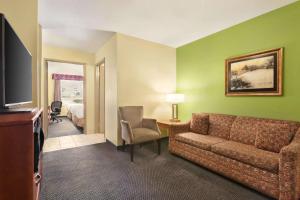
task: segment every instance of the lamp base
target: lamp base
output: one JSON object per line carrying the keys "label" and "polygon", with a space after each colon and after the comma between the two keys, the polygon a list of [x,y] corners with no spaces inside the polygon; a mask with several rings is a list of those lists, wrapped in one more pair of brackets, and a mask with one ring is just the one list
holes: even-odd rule
{"label": "lamp base", "polygon": [[171,119],[168,121],[173,122],[180,122],[180,120],[178,119]]}

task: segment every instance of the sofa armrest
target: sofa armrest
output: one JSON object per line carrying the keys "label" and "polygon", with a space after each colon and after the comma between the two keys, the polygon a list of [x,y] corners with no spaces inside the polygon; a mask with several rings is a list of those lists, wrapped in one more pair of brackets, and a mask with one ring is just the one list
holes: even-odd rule
{"label": "sofa armrest", "polygon": [[160,135],[161,135],[160,129],[159,128],[157,124],[157,120],[156,119],[144,118],[142,120],[142,127],[145,128],[151,129],[157,132],[159,136]]}
{"label": "sofa armrest", "polygon": [[295,200],[300,198],[300,129],[299,129],[295,136],[293,140],[289,145],[282,148],[280,152],[279,171],[279,188],[280,194],[279,199],[290,200]]}
{"label": "sofa armrest", "polygon": [[132,131],[131,126],[129,122],[124,120],[122,120],[120,121],[121,125],[121,131],[122,139],[126,141],[127,143],[132,144],[133,142],[133,136],[134,138]]}
{"label": "sofa armrest", "polygon": [[190,120],[189,122],[180,124],[172,124],[170,128],[169,137],[171,139],[173,139],[174,138],[176,134],[185,132],[189,132],[190,130]]}

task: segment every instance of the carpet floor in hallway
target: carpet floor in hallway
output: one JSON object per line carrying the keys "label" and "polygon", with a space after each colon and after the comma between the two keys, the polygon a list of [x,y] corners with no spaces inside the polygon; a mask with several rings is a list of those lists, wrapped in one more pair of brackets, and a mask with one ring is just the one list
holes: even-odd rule
{"label": "carpet floor in hallway", "polygon": [[51,138],[63,136],[76,135],[82,134],[83,132],[80,128],[76,127],[71,120],[66,117],[60,117],[59,119],[63,120],[62,121],[57,123],[58,122],[50,122],[48,128],[48,138]]}

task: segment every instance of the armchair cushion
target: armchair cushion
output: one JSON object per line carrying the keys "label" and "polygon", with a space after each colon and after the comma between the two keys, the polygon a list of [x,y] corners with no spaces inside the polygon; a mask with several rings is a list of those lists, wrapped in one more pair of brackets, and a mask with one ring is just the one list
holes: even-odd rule
{"label": "armchair cushion", "polygon": [[145,128],[134,128],[136,129],[132,129],[133,137],[133,143],[138,144],[136,143],[141,143],[149,141],[152,141],[160,138],[160,134],[158,132],[151,129]]}
{"label": "armchair cushion", "polygon": [[142,127],[143,113],[143,107],[141,106],[124,106],[119,108],[121,117],[121,119],[129,122],[132,129],[133,128],[140,128]]}
{"label": "armchair cushion", "polygon": [[160,131],[157,124],[157,120],[156,119],[144,118],[142,120],[142,128],[146,128],[151,129],[159,133],[160,135]]}
{"label": "armchair cushion", "polygon": [[290,143],[291,140],[293,135],[290,130],[290,126],[287,124],[282,124],[266,123],[262,123],[258,125],[258,130],[255,142],[255,146],[260,149],[261,149],[274,152],[279,153],[282,148]]}
{"label": "armchair cushion", "polygon": [[220,143],[212,146],[211,150],[215,153],[219,154],[244,163],[262,169],[269,171],[273,173],[278,173],[279,163],[279,154],[271,152],[258,149],[254,146],[231,141],[227,141],[229,142]]}
{"label": "armchair cushion", "polygon": [[221,138],[205,135],[195,133],[191,132],[186,132],[188,133],[182,133],[178,134],[175,136],[175,140],[200,148],[204,150],[210,150],[212,145],[223,142],[228,141],[226,140]]}
{"label": "armchair cushion", "polygon": [[191,131],[196,133],[203,134],[207,135],[208,134],[209,120],[209,115],[205,114],[202,114],[194,113],[193,112],[191,121],[190,126]]}

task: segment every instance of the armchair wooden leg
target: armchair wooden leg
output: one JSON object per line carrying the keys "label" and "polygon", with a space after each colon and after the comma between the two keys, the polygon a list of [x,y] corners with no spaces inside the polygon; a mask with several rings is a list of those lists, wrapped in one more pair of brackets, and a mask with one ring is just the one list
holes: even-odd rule
{"label": "armchair wooden leg", "polygon": [[158,148],[158,152],[157,152],[159,156],[161,152],[161,142],[159,138],[157,141]]}
{"label": "armchair wooden leg", "polygon": [[125,151],[125,140],[123,140],[122,143],[122,151]]}
{"label": "armchair wooden leg", "polygon": [[130,154],[131,162],[133,162],[134,152],[134,144],[131,144],[130,147]]}

